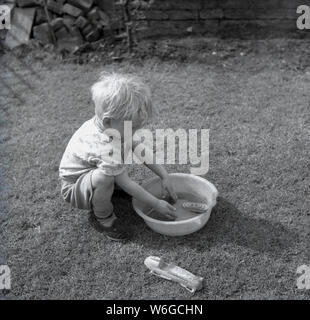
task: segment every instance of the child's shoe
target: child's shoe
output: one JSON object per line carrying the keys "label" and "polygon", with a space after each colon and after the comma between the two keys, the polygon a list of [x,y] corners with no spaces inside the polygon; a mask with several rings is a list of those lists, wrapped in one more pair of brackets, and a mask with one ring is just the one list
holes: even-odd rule
{"label": "child's shoe", "polygon": [[95,216],[94,212],[90,210],[89,215],[89,221],[92,226],[99,232],[103,233],[108,239],[115,241],[125,241],[129,239],[128,233],[120,226],[119,221],[117,218],[110,227],[104,226],[100,221],[101,219]]}

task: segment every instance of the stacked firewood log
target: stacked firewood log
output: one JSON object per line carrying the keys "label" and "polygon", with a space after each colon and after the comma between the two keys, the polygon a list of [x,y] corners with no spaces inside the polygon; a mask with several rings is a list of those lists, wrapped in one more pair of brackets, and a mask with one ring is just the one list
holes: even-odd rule
{"label": "stacked firewood log", "polygon": [[36,9],[33,18],[31,37],[43,43],[52,43],[60,45],[77,46],[85,42],[93,42],[99,40],[105,33],[110,34],[111,24],[109,14],[99,7],[100,0],[16,0],[16,7],[21,12],[23,10]]}

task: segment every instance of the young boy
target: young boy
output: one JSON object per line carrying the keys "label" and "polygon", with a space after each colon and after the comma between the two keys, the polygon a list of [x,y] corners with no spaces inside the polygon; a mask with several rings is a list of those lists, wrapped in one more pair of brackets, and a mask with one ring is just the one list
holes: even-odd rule
{"label": "young boy", "polygon": [[[105,74],[92,87],[92,99],[95,105],[95,116],[86,122],[74,133],[67,146],[60,164],[59,173],[62,183],[61,193],[64,199],[74,207],[91,211],[91,221],[95,223],[96,227],[111,240],[121,241],[127,239],[127,233],[124,229],[114,213],[111,198],[116,184],[131,196],[146,203],[155,210],[170,218],[174,217],[175,208],[167,202],[156,198],[129,177],[124,162],[124,121],[132,121],[132,133],[141,127],[151,117],[153,108],[149,89],[142,80],[134,76],[117,74]],[[167,171],[160,165],[143,163],[162,179],[163,189],[175,200],[177,198]],[[122,150],[118,150],[116,146],[117,138],[115,132],[119,132]],[[113,145],[113,154],[120,151],[122,156],[118,158],[111,155],[111,145]],[[113,133],[111,141],[109,132]]]}

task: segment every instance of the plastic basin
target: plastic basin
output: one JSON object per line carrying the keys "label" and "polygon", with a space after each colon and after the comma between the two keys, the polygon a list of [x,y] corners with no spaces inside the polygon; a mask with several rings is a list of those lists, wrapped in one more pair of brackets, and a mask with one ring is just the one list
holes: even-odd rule
{"label": "plastic basin", "polygon": [[[192,218],[186,220],[174,221],[163,221],[151,218],[144,213],[150,208],[146,204],[135,199],[132,201],[134,209],[140,217],[142,217],[147,225],[156,232],[164,235],[173,236],[181,236],[193,233],[201,229],[208,221],[210,217],[212,209],[215,206],[218,192],[214,185],[205,179],[191,174],[175,173],[169,175],[177,193],[187,193],[196,194],[198,197],[207,201],[209,207],[207,211]],[[154,177],[142,183],[142,187],[155,196],[159,198],[161,195],[161,182],[159,177]]]}

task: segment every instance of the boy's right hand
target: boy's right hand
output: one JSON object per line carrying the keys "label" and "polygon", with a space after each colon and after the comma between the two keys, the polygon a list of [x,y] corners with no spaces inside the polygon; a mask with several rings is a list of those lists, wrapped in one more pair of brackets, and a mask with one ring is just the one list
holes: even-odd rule
{"label": "boy's right hand", "polygon": [[176,209],[176,208],[167,202],[163,200],[158,200],[158,201],[155,208],[154,209],[166,217],[170,220],[172,221],[175,220],[176,217],[174,213]]}

